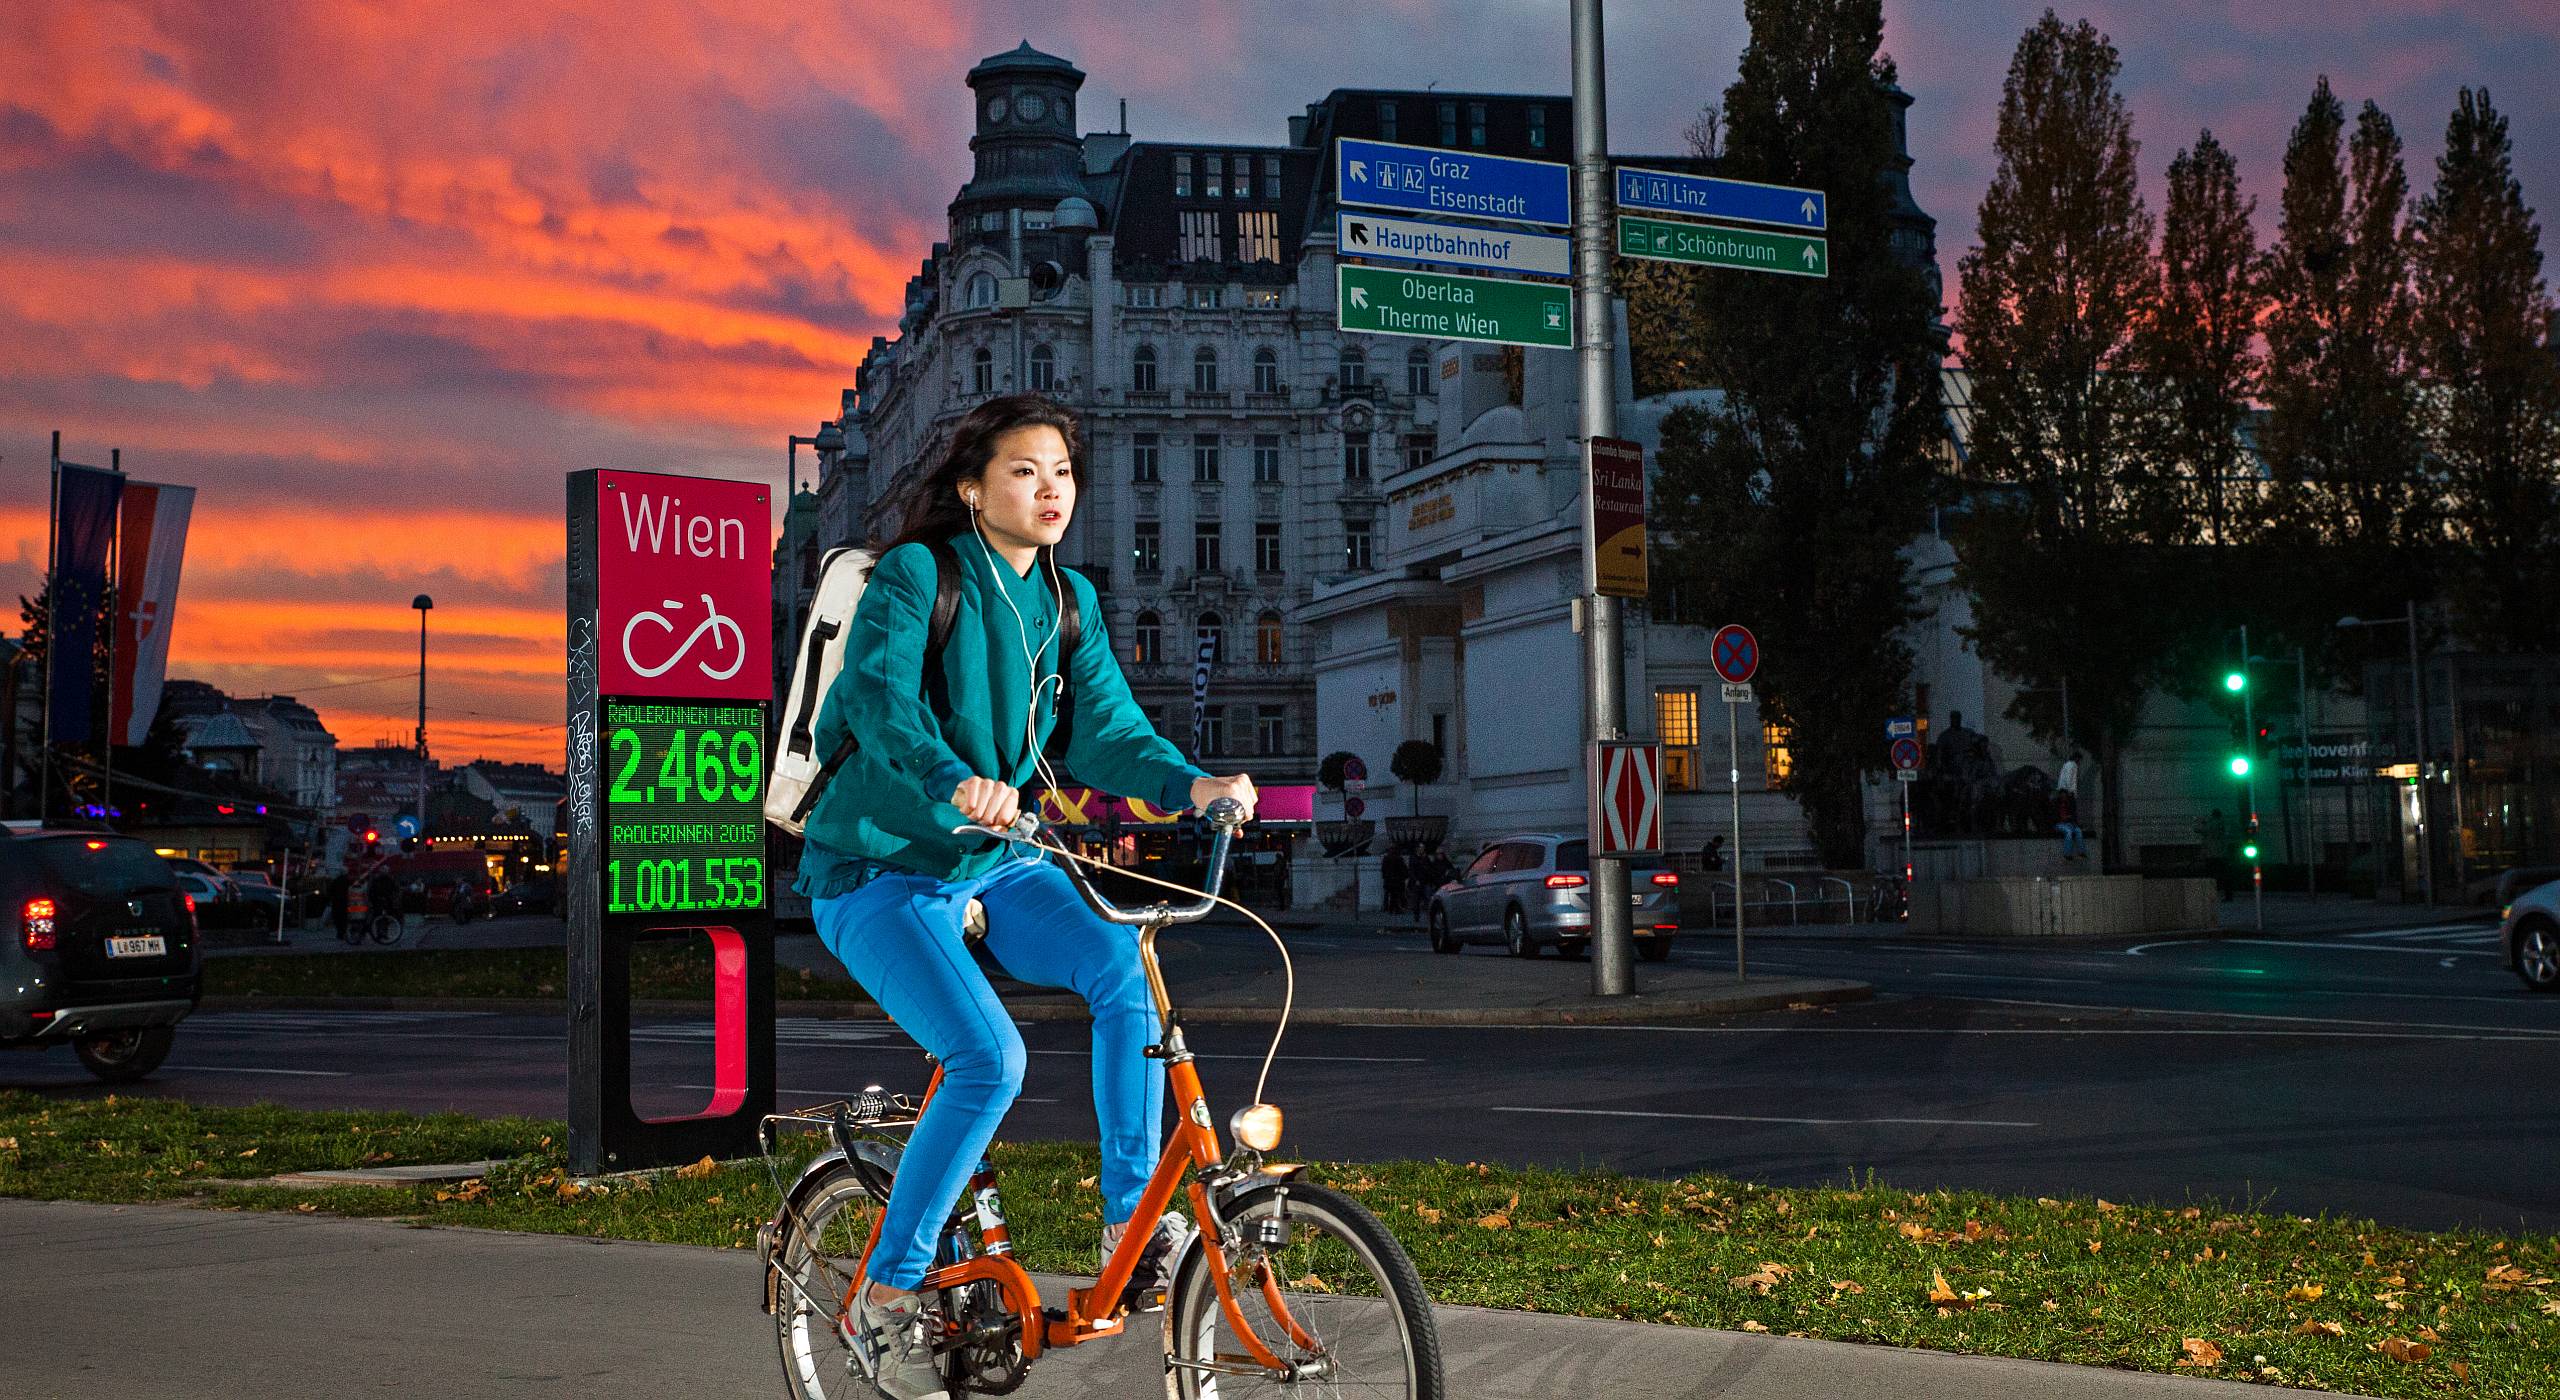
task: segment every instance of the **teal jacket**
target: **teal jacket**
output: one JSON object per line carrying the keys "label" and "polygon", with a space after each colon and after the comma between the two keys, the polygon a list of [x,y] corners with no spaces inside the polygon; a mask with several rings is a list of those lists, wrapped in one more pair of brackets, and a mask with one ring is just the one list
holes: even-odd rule
{"label": "teal jacket", "polygon": [[805,824],[806,848],[795,888],[816,899],[842,894],[885,866],[957,882],[986,872],[1004,859],[1005,845],[990,838],[950,834],[966,817],[948,800],[960,782],[974,775],[1038,787],[1036,756],[1055,728],[1057,685],[1042,685],[1028,745],[1022,719],[1034,685],[1024,655],[1034,653],[1042,676],[1061,671],[1071,677],[1075,716],[1061,777],[1177,811],[1189,806],[1191,784],[1206,774],[1157,733],[1131,697],[1092,584],[1070,568],[1058,570],[1081,608],[1081,644],[1061,668],[1055,607],[1045,566],[1021,577],[972,532],[951,540],[960,569],[957,612],[940,661],[953,713],[936,716],[927,698],[922,669],[936,581],[932,552],[920,542],[892,548],[877,561],[851,621],[842,668],[820,707],[814,738],[816,753],[832,753],[849,732],[859,748],[827,786]]}

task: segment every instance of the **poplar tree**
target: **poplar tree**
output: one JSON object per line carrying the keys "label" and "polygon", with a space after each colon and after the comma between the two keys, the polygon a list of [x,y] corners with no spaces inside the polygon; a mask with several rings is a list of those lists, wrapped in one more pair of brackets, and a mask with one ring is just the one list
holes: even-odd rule
{"label": "poplar tree", "polygon": [[2344,143],[2345,112],[2323,77],[2287,142],[2278,239],[2268,253],[2265,275],[2271,298],[2265,323],[2267,416],[2260,440],[2287,536],[2311,548],[2319,564],[2300,578],[2318,611],[2368,615],[2392,612],[2426,593],[2434,513],[2415,424],[2414,366],[2409,351],[2411,301],[2404,213],[2408,191],[2399,139],[2389,117],[2370,101],[2363,105],[2351,143]]}
{"label": "poplar tree", "polygon": [[1822,279],[1720,270],[1699,275],[1693,315],[1715,331],[1694,346],[1703,382],[1721,392],[1711,406],[1678,410],[1663,423],[1655,514],[1664,543],[1656,597],[1680,596],[1689,619],[1752,625],[1764,650],[1756,682],[1762,719],[1785,726],[1794,766],[1782,786],[1799,801],[1825,863],[1840,869],[1865,863],[1865,775],[1885,763],[1882,722],[1906,704],[1912,656],[1897,634],[1916,614],[1902,547],[1923,528],[1935,477],[1939,348],[1930,272],[1916,249],[1897,252],[1901,181],[1893,63],[1881,53],[1882,0],[1746,0],[1751,39],[1722,103],[1720,174],[1826,192],[1830,274]]}
{"label": "poplar tree", "polygon": [[2203,543],[2225,548],[2257,537],[2260,517],[2250,462],[2240,433],[2259,385],[2258,321],[2265,301],[2253,220],[2256,201],[2242,193],[2236,160],[2208,129],[2170,162],[2160,244],[2156,312],[2138,332],[2137,357],[2154,384],[2158,448],[2183,486],[2161,493],[2155,535],[2180,544]]}
{"label": "poplar tree", "polygon": [[[2138,360],[2137,334],[2159,298],[2151,251],[2152,221],[2139,192],[2131,118],[2116,85],[2121,63],[2113,44],[2085,20],[2067,27],[2050,10],[2021,37],[2005,80],[1995,144],[1999,167],[1978,211],[1978,245],[1961,260],[1959,325],[1973,401],[1965,452],[1971,499],[1956,536],[1959,584],[1972,594],[1977,624],[1970,637],[1986,661],[2033,692],[2010,712],[2058,747],[2087,746],[2103,771],[2101,831],[2108,863],[2118,863],[2122,848],[2121,757],[2171,642],[2177,610],[2156,548],[2165,476],[2146,441],[2154,411]],[[2074,733],[2059,734],[2057,698],[2068,683]]]}
{"label": "poplar tree", "polygon": [[2555,310],[2543,279],[2538,225],[2513,172],[2508,124],[2485,90],[2462,89],[2450,119],[2433,189],[2418,203],[2412,225],[2416,358],[2424,373],[2420,422],[2442,482],[2458,554],[2448,583],[2468,632],[2484,644],[2512,650],[2549,650],[2560,643],[2560,439],[2560,364],[2553,341]]}

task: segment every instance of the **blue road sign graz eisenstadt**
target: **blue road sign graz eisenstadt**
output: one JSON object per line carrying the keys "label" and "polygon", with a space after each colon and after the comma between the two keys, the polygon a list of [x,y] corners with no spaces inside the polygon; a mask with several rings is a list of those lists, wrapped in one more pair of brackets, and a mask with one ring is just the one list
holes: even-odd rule
{"label": "blue road sign graz eisenstadt", "polygon": [[1565,164],[1348,138],[1337,140],[1337,193],[1342,204],[1425,213],[1570,226],[1569,167]]}

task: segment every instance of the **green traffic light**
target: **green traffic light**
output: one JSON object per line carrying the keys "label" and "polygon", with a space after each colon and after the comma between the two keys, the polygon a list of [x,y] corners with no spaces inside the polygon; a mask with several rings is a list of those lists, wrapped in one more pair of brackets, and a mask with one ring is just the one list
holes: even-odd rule
{"label": "green traffic light", "polygon": [[2253,843],[2243,846],[2242,851],[2245,858],[2254,861],[2258,859],[2260,852],[2260,847]]}
{"label": "green traffic light", "polygon": [[2251,767],[2250,759],[2244,755],[2234,755],[2229,762],[2229,768],[2234,777],[2245,777],[2249,774]]}
{"label": "green traffic light", "polygon": [[2224,684],[2227,691],[2236,693],[2244,690],[2248,682],[2244,672],[2234,671],[2226,674]]}

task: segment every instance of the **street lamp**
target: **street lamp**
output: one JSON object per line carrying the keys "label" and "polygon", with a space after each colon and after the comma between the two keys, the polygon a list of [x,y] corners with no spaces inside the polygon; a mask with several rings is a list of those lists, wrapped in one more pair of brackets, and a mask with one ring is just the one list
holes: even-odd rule
{"label": "street lamp", "polygon": [[2351,615],[2341,617],[2335,625],[2340,628],[2405,625],[2408,635],[2410,679],[2410,702],[2413,731],[2413,759],[2419,768],[2420,795],[2417,814],[2422,886],[2425,901],[2431,905],[2435,900],[2432,846],[2428,822],[2428,802],[2424,786],[2426,743],[2425,715],[2419,654],[2419,634],[2414,599],[2406,604],[2404,619],[2364,620]]}
{"label": "street lamp", "polygon": [[427,833],[427,794],[428,790],[427,751],[424,730],[426,687],[426,632],[427,614],[434,606],[432,598],[422,592],[413,598],[411,606],[420,613],[420,662],[418,674],[418,694],[417,725],[414,739],[418,761],[417,810],[418,834],[422,840]]}
{"label": "street lamp", "polygon": [[[785,543],[789,542],[790,511],[797,494],[796,455],[800,445],[810,445],[818,455],[822,469],[827,456],[843,452],[847,440],[840,424],[833,420],[821,422],[814,435],[787,435],[786,494],[782,519],[782,531]],[[798,561],[796,553],[789,560],[785,580],[785,645],[796,647],[798,630]]]}

